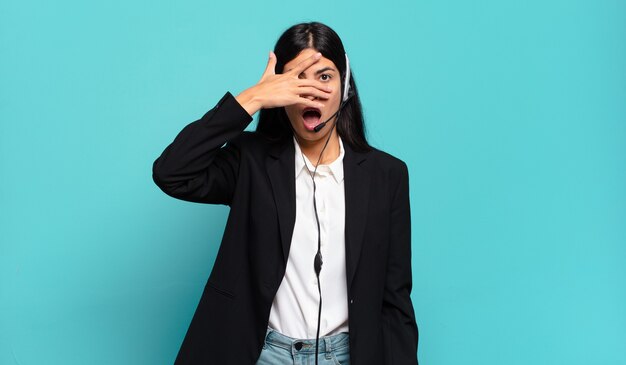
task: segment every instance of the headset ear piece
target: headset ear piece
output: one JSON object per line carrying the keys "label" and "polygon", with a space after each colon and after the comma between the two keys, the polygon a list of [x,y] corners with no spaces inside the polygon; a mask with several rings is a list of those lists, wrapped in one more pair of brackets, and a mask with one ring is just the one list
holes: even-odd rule
{"label": "headset ear piece", "polygon": [[350,90],[349,90],[346,97],[344,97],[342,102],[343,104],[347,104],[347,102],[348,102],[350,98],[354,97],[355,94]]}
{"label": "headset ear piece", "polygon": [[345,52],[346,68],[343,95],[343,102],[347,101],[349,97],[350,85],[350,78],[351,74],[349,60],[347,54]]}

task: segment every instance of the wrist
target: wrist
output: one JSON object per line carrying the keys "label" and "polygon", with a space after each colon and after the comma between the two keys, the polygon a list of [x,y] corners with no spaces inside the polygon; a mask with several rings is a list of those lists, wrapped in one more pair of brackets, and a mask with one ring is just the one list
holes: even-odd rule
{"label": "wrist", "polygon": [[237,101],[248,113],[251,117],[255,113],[262,108],[262,103],[254,91],[253,87],[245,90],[235,97]]}

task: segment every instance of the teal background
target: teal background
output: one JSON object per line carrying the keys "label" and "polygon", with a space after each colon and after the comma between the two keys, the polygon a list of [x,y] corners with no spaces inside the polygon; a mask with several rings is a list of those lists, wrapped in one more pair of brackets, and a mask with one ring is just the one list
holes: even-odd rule
{"label": "teal background", "polygon": [[276,39],[290,24],[318,19],[334,28],[344,40],[359,88],[372,144],[405,160],[410,168],[413,235],[413,300],[420,332],[419,357],[421,365],[626,364],[626,1],[567,1],[425,0],[406,2],[321,1],[311,2],[105,1],[1,1],[0,7],[0,364],[172,364],[214,261],[228,211],[227,207],[192,204],[167,197],[151,181],[151,164],[182,127],[210,110],[226,91],[236,94],[257,82]]}

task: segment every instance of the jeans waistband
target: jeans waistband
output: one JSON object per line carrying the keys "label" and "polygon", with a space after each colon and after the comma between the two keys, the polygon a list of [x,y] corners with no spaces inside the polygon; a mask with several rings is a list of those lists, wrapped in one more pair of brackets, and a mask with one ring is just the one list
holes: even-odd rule
{"label": "jeans waistband", "polygon": [[[268,327],[266,333],[265,342],[273,345],[281,347],[293,353],[315,353],[316,339],[298,339],[286,336]],[[338,334],[329,336],[323,336],[319,338],[319,346],[318,351],[320,354],[330,352],[349,346],[349,335],[346,331]]]}

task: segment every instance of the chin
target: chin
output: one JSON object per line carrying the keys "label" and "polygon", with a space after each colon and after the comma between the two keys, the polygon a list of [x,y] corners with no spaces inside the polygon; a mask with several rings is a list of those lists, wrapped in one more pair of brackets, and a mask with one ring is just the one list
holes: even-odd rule
{"label": "chin", "polygon": [[296,136],[299,140],[314,141],[320,140],[327,136],[328,130],[326,129],[332,127],[331,123],[328,123],[323,129],[318,132],[310,131],[305,128],[293,128],[295,132]]}

